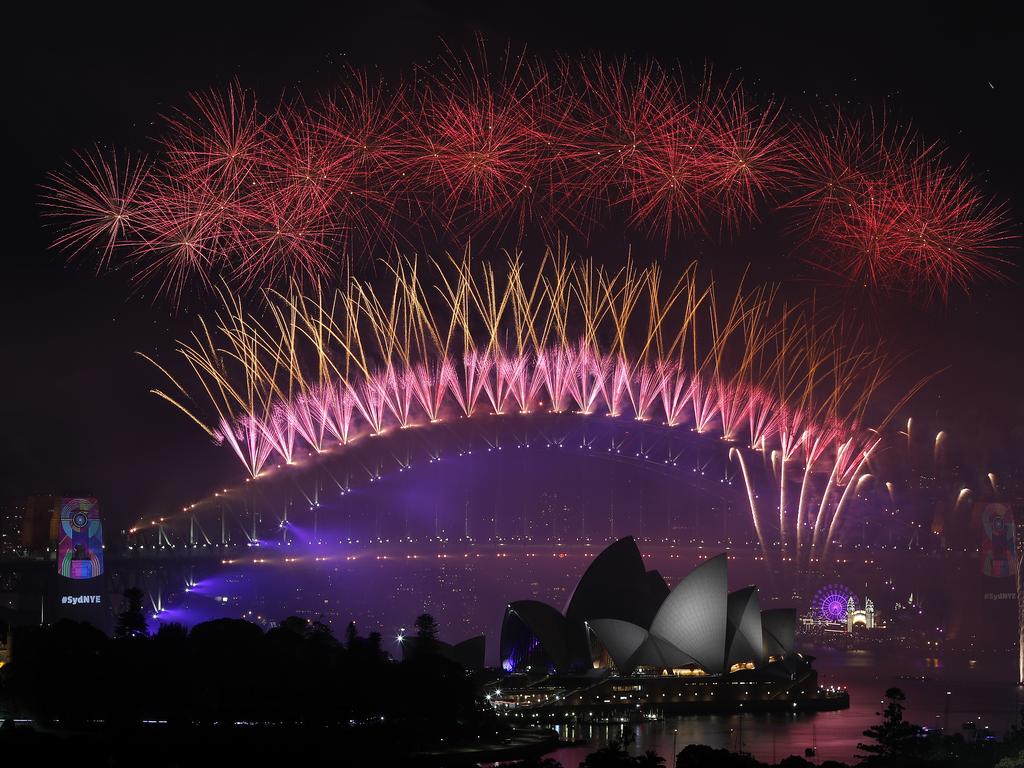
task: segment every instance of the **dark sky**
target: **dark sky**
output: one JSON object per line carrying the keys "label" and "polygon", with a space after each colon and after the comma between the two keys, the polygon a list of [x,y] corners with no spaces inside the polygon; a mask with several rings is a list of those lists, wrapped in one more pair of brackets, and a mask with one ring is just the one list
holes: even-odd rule
{"label": "dark sky", "polygon": [[[515,12],[481,11],[476,5],[397,3],[377,14],[349,4],[248,3],[232,9],[185,3],[160,4],[156,13],[137,5],[103,11],[96,3],[74,10],[42,4],[5,20],[7,183],[11,195],[3,213],[7,231],[0,305],[4,368],[0,393],[0,497],[50,492],[98,495],[107,514],[120,521],[177,507],[240,473],[232,457],[146,390],[159,382],[156,373],[132,353],[137,350],[167,354],[189,320],[131,290],[123,274],[94,275],[88,264],[69,266],[51,251],[36,207],[38,183],[77,149],[99,142],[146,149],[160,114],[183,102],[187,91],[225,84],[232,77],[270,97],[297,87],[315,91],[330,87],[343,62],[399,75],[440,52],[442,38],[456,49],[468,47],[479,32],[495,47],[511,42],[543,55],[596,51],[680,62],[698,69],[710,61],[719,72],[736,73],[760,96],[774,96],[796,110],[827,103],[889,111],[950,146],[955,157],[967,156],[986,190],[1009,199],[1016,221],[1022,218],[1021,84],[1019,25],[1006,4],[962,6],[960,15],[939,12],[939,5],[845,4],[847,15],[826,16],[817,5],[783,14],[765,4],[719,11],[684,2],[668,13],[658,4],[624,3],[555,10],[556,3],[515,3]],[[969,300],[957,299],[945,307],[886,306],[867,313],[882,342],[911,357],[903,377],[951,366],[914,407],[914,414],[952,430],[980,468],[1021,464],[1024,415],[1021,394],[1021,271],[1014,266],[1009,284],[980,286]],[[736,261],[754,261],[756,277],[800,285],[804,271],[773,244],[760,250],[756,232],[737,247]]]}

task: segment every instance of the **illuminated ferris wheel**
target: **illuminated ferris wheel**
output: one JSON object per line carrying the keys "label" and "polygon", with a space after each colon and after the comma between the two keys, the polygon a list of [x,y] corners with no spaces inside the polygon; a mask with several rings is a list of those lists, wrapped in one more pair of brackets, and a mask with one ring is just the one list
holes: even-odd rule
{"label": "illuminated ferris wheel", "polygon": [[825,621],[836,622],[841,622],[846,620],[850,598],[854,596],[852,590],[842,584],[828,584],[817,590],[812,601],[812,611],[816,616]]}

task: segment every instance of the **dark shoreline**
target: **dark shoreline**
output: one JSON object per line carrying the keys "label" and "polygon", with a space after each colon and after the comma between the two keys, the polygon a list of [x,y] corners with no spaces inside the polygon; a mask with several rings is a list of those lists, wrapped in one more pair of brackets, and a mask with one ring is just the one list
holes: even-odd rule
{"label": "dark shoreline", "polygon": [[508,745],[484,744],[474,748],[456,747],[450,750],[415,753],[411,759],[411,764],[418,767],[427,768],[431,766],[472,765],[483,763],[519,760],[540,757],[553,751],[561,746],[558,734],[552,730],[538,727],[517,729],[512,738],[513,743]]}

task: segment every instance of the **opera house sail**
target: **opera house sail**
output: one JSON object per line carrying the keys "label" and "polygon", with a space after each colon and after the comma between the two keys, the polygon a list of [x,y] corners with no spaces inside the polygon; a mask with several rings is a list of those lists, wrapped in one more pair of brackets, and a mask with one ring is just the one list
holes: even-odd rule
{"label": "opera house sail", "polygon": [[[691,571],[671,591],[657,571],[647,570],[634,538],[618,539],[594,559],[572,592],[564,611],[536,600],[513,601],[506,608],[499,641],[503,671],[523,678],[523,701],[531,706],[592,707],[626,701],[655,702],[662,708],[730,705],[797,706],[796,702],[819,709],[844,707],[845,692],[820,690],[810,658],[794,650],[796,611],[791,609],[761,610],[758,589],[752,586],[728,592],[728,557],[724,554],[710,558]],[[514,694],[506,693],[506,705],[517,706]],[[539,696],[539,684],[549,693]]]}
{"label": "opera house sail", "polygon": [[748,587],[729,594],[727,555],[714,556],[693,570],[670,591],[658,571],[647,571],[634,538],[628,537],[616,541],[595,558],[575,587],[564,612],[538,601],[516,601],[507,607],[502,627],[501,646],[503,666],[506,671],[544,670],[550,673],[568,673],[611,664],[621,676],[641,670],[673,670],[705,675],[720,675],[742,668],[756,668],[770,658],[780,658],[792,653],[795,630],[795,610],[760,611],[757,587]]}

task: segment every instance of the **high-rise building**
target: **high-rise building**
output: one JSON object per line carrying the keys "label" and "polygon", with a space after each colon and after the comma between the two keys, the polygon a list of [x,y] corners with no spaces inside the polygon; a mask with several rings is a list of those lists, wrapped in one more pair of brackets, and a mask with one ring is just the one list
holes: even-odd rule
{"label": "high-rise building", "polygon": [[53,495],[37,495],[5,504],[0,511],[0,617],[17,624],[55,621],[64,618],[87,622],[108,631],[112,626],[113,610],[106,572],[102,521],[96,499],[84,497],[64,497]]}
{"label": "high-rise building", "polygon": [[23,553],[22,538],[22,530],[25,514],[25,501],[21,499],[5,501],[0,508],[0,558],[15,557]]}

